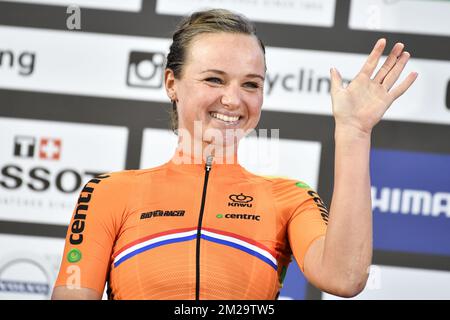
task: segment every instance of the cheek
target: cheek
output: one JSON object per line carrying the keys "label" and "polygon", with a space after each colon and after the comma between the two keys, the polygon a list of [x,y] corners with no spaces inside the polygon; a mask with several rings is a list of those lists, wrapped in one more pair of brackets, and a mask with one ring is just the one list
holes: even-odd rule
{"label": "cheek", "polygon": [[249,118],[257,121],[259,119],[261,111],[263,100],[262,94],[261,96],[255,96],[250,99],[249,100],[247,105],[248,107]]}
{"label": "cheek", "polygon": [[199,86],[190,88],[190,90],[186,91],[183,105],[184,111],[189,118],[201,118],[205,111],[212,105],[216,104],[220,97],[217,90],[214,90],[214,88],[208,88],[201,85]]}

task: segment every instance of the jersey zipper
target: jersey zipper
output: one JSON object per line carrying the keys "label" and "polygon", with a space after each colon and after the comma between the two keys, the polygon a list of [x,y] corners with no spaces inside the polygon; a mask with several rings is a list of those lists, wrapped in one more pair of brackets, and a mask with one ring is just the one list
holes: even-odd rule
{"label": "jersey zipper", "polygon": [[208,156],[206,161],[204,179],[203,190],[200,210],[197,230],[196,247],[196,300],[200,300],[199,293],[200,295],[200,244],[201,234],[202,222],[204,210],[208,180],[210,171],[211,171],[213,156]]}

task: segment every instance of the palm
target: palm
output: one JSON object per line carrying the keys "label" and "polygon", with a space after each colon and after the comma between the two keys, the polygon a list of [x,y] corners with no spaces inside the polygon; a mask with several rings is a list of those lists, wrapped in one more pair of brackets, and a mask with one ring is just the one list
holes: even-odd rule
{"label": "palm", "polygon": [[331,74],[332,86],[331,93],[333,108],[333,114],[335,118],[336,124],[341,125],[350,126],[364,132],[370,132],[374,126],[378,123],[391,104],[409,88],[417,77],[417,73],[410,73],[406,79],[400,84],[393,88],[393,86],[399,77],[407,62],[410,56],[408,52],[402,52],[403,48],[403,44],[397,43],[393,48],[383,65],[374,77],[371,78],[385,47],[385,39],[380,39],[374,47],[366,62],[358,74],[345,89],[342,85],[342,80],[338,72],[333,68]]}

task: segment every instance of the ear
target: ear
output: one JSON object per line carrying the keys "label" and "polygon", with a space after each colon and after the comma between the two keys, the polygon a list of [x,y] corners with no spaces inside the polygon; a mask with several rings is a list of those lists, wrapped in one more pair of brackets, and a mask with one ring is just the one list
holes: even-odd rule
{"label": "ear", "polygon": [[166,70],[165,68],[165,75],[164,73],[165,79],[165,87],[167,95],[171,101],[175,101],[177,100],[176,91],[176,87],[175,78],[173,70],[167,68]]}

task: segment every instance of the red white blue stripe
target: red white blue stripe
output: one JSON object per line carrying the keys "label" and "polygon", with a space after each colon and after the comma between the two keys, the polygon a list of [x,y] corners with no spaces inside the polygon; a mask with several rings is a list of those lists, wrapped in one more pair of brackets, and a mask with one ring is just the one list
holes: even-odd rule
{"label": "red white blue stripe", "polygon": [[167,231],[155,234],[142,238],[131,243],[127,245],[118,251],[114,256],[114,267],[118,267],[122,263],[127,260],[141,253],[157,247],[169,244],[174,243],[192,240],[196,238],[197,234],[197,228],[187,228],[185,229],[179,229]]}
{"label": "red white blue stripe", "polygon": [[251,239],[232,233],[220,230],[209,228],[203,228],[201,234],[201,238],[213,242],[232,247],[245,252],[252,255],[268,264],[277,271],[277,254],[265,246]]}
{"label": "red white blue stripe", "polygon": [[[177,229],[154,234],[135,241],[127,245],[114,254],[114,267],[118,267],[123,262],[139,254],[154,248],[174,243],[188,241],[196,239],[197,235],[197,227],[191,228]],[[232,233],[220,230],[209,228],[202,228],[200,237],[205,240],[228,246],[247,253],[257,258],[266,263],[277,271],[277,254],[265,246],[251,239]]]}

